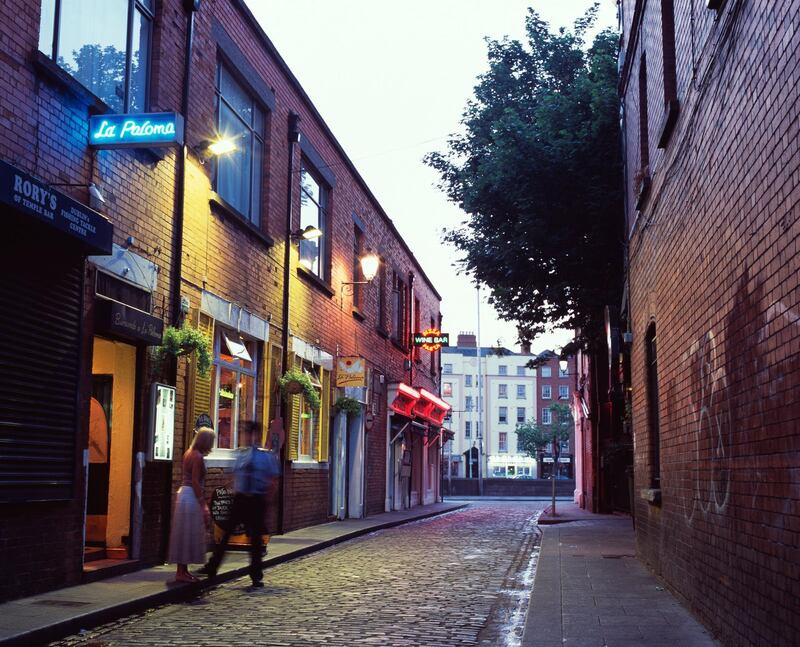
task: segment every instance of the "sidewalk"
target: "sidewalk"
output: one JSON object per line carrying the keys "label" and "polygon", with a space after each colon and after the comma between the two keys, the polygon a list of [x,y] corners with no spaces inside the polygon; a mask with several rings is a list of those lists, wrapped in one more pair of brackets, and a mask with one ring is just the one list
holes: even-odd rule
{"label": "sidewalk", "polygon": [[[211,581],[205,579],[195,584],[177,584],[173,582],[175,565],[162,565],[95,582],[57,590],[31,597],[0,604],[0,644],[4,647],[15,645],[31,646],[43,643],[169,602],[190,598],[205,588],[247,575],[248,556],[246,552],[228,552],[216,578]],[[273,537],[269,543],[268,555],[262,560],[265,567],[273,566],[365,534],[466,507],[464,503],[437,503],[408,510],[385,513],[361,519],[348,519],[305,528]]]}
{"label": "sidewalk", "polygon": [[636,558],[634,535],[630,516],[588,514],[573,503],[557,504],[558,517],[553,518],[543,514],[540,520],[543,538],[521,647],[713,647],[718,644],[703,627]]}

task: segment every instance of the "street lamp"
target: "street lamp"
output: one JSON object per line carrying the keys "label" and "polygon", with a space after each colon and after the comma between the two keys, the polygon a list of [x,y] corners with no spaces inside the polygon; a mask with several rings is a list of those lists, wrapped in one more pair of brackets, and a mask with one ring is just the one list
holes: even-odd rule
{"label": "street lamp", "polygon": [[302,229],[297,230],[290,235],[293,240],[314,240],[319,238],[324,234],[317,226],[309,225]]}
{"label": "street lamp", "polygon": [[380,264],[380,257],[373,252],[368,252],[360,258],[359,262],[364,280],[345,281],[341,283],[340,303],[343,308],[343,298],[345,293],[353,294],[356,285],[366,285],[371,283],[377,274]]}

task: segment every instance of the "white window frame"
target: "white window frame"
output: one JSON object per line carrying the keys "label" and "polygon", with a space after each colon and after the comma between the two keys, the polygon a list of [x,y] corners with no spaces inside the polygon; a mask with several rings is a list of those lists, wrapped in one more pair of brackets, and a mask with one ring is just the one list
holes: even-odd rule
{"label": "white window frame", "polygon": [[444,363],[442,366],[442,370],[443,374],[452,374],[453,372],[453,364],[451,363]]}
{"label": "white window frame", "polygon": [[567,385],[559,385],[559,394],[558,399],[561,400],[568,400],[569,398],[569,386]]}
{"label": "white window frame", "polygon": [[552,399],[552,389],[551,385],[542,385],[541,390],[541,399],[548,400]]}
{"label": "white window frame", "polygon": [[[524,407],[517,407],[517,424],[524,424],[526,416],[526,408]],[[522,420],[520,420],[520,411],[522,411]]]}
{"label": "white window frame", "polygon": [[552,424],[552,412],[548,407],[544,407],[546,408],[542,408],[541,415],[542,420],[540,422],[544,425],[548,425]]}
{"label": "white window frame", "polygon": [[526,385],[522,384],[516,384],[516,399],[526,399],[527,397],[526,389]]}
{"label": "white window frame", "polygon": [[507,432],[498,432],[498,451],[502,453],[507,453],[508,449]]}
{"label": "white window frame", "polygon": [[464,437],[467,438],[471,438],[471,421],[465,421],[464,433]]}
{"label": "white window frame", "polygon": [[552,371],[550,366],[542,366],[541,369],[541,377],[546,378],[552,377]]}
{"label": "white window frame", "polygon": [[507,384],[499,384],[498,387],[498,398],[501,399],[508,399],[507,386]]}
{"label": "white window frame", "polygon": [[508,374],[507,369],[507,365],[498,365],[498,373],[499,375],[504,376]]}
{"label": "white window frame", "polygon": [[508,424],[508,407],[504,406],[498,407],[498,424]]}

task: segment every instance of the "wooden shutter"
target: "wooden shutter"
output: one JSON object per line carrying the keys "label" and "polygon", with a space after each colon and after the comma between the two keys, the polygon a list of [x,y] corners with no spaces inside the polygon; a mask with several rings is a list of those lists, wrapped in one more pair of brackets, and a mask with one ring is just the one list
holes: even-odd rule
{"label": "wooden shutter", "polygon": [[286,433],[287,437],[286,442],[287,451],[286,455],[288,460],[297,460],[299,457],[299,429],[301,410],[301,396],[297,394],[289,396],[288,419]]}
{"label": "wooden shutter", "polygon": [[[190,421],[190,426],[192,430],[199,415],[204,414],[211,416],[213,421],[211,385],[214,368],[213,365],[209,371],[204,377],[197,369],[197,363],[196,358],[193,358],[192,369],[194,373],[194,393],[192,411],[192,417]],[[214,335],[214,320],[210,317],[202,313],[198,312],[197,323],[197,328],[210,339],[213,353]]]}
{"label": "wooden shutter", "polygon": [[317,460],[321,462],[329,462],[329,436],[330,414],[330,380],[331,372],[320,369],[321,397],[321,402],[319,414],[320,424],[319,426]]}

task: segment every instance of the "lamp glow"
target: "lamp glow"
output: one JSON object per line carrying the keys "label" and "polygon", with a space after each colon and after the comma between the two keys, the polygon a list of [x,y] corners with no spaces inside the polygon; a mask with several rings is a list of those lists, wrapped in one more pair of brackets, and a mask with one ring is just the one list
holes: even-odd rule
{"label": "lamp glow", "polygon": [[378,272],[380,261],[379,257],[373,253],[368,253],[360,259],[361,268],[364,279],[368,282],[372,281]]}
{"label": "lamp glow", "polygon": [[306,240],[314,240],[320,238],[324,233],[318,228],[312,225],[308,225],[308,226],[299,232],[298,231],[297,237]]}
{"label": "lamp glow", "polygon": [[232,139],[222,138],[208,144],[207,149],[213,156],[218,156],[230,153],[238,149],[235,143]]}

